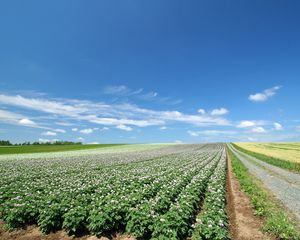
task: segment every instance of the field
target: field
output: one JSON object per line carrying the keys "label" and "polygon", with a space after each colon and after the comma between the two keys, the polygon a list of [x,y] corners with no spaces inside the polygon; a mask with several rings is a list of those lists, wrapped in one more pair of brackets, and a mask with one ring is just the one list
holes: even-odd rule
{"label": "field", "polygon": [[293,162],[300,163],[300,143],[234,143],[237,145],[247,150],[255,152],[269,156],[275,158]]}
{"label": "field", "polygon": [[86,144],[84,145],[38,145],[10,146],[0,146],[0,155],[3,154],[13,154],[30,153],[51,152],[69,151],[76,150],[90,149],[108,147],[117,146],[122,144]]}
{"label": "field", "polygon": [[208,144],[206,145],[183,145],[169,146],[157,145],[123,146],[104,149],[93,150],[88,155],[73,151],[74,155],[69,152],[61,153],[59,158],[44,154],[37,155],[32,154],[20,155],[25,157],[7,157],[0,158],[0,192],[1,216],[9,228],[15,228],[33,224],[37,224],[42,232],[47,233],[62,228],[70,234],[77,234],[87,233],[100,236],[123,232],[141,239],[182,239],[188,237],[195,239],[206,239],[205,235],[212,239],[228,239],[227,216],[225,210],[226,158],[224,144]]}
{"label": "field", "polygon": [[[121,145],[72,151],[17,154],[4,154],[0,156],[0,210],[2,222],[0,226],[0,239],[59,239],[68,240],[73,238],[86,239],[97,236],[116,240],[125,239],[171,239],[190,240],[207,239],[224,240],[228,239],[239,240],[252,239],[253,234],[259,239],[298,239],[297,224],[292,215],[299,216],[300,210],[297,206],[300,196],[298,185],[299,175],[292,176],[290,172],[282,172],[259,165],[264,163],[254,164],[230,143],[226,152],[225,144],[217,143],[215,144],[155,144]],[[268,192],[258,184],[255,175],[263,181],[272,192]],[[282,196],[279,185],[290,190],[291,194],[286,190]],[[273,194],[283,201],[278,204],[276,199],[272,200]],[[30,229],[37,229],[33,236]],[[247,196],[241,192],[239,183]],[[291,216],[285,210],[291,209]],[[285,199],[285,194],[290,194],[289,198]],[[227,150],[231,157],[227,159]],[[239,182],[235,180],[233,171]],[[267,179],[270,172],[272,177]],[[295,181],[291,186],[290,181]],[[232,161],[232,172],[230,158]],[[281,174],[285,174],[281,179]]]}

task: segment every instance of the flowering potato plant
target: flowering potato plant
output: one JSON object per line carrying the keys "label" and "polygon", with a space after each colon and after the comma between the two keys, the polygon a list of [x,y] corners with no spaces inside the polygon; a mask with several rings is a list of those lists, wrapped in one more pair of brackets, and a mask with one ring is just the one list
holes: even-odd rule
{"label": "flowering potato plant", "polygon": [[[81,151],[77,154],[68,152],[51,154],[39,154],[0,156],[0,163],[0,197],[0,211],[1,217],[9,228],[16,228],[31,224],[37,224],[45,234],[59,229],[65,229],[70,235],[88,232],[99,236],[111,232],[125,231],[141,239],[181,239],[191,235],[196,216],[199,212],[202,224],[197,223],[193,236],[207,235],[206,229],[213,220],[211,236],[221,236],[227,227],[227,219],[224,210],[225,202],[224,198],[226,166],[224,162],[224,146],[220,144],[193,144],[187,145],[152,146],[148,148],[144,145],[136,147],[130,146],[128,152],[124,146],[104,151],[91,150],[91,152]],[[201,201],[205,202],[203,212],[199,208]]]}

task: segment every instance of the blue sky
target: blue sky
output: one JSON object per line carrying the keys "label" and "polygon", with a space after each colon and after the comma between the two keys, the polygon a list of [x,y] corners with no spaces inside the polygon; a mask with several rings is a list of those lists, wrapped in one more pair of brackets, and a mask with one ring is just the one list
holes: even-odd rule
{"label": "blue sky", "polygon": [[106,143],[111,142],[176,142],[237,141],[300,141],[300,86],[299,82],[300,70],[300,1],[191,1],[159,0],[149,1],[1,1],[0,8],[0,139],[8,139],[14,142],[61,139],[65,140]]}

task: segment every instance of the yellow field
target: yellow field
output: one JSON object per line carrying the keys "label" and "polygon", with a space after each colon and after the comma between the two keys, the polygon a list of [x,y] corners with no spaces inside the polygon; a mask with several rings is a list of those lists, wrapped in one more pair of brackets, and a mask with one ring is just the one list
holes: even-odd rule
{"label": "yellow field", "polygon": [[297,143],[292,142],[288,143],[234,143],[237,145],[247,150],[259,153],[276,158],[292,162],[295,162],[300,163],[300,144],[299,142]]}

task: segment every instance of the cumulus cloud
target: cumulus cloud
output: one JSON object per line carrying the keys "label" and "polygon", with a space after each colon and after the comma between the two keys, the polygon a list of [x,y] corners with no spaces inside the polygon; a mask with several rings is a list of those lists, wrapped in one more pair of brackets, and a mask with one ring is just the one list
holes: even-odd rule
{"label": "cumulus cloud", "polygon": [[253,121],[244,120],[246,121],[242,121],[236,126],[239,128],[247,128],[255,126],[257,124]]}
{"label": "cumulus cloud", "polygon": [[0,121],[3,122],[11,124],[26,126],[31,127],[37,128],[41,128],[40,126],[33,121],[26,117],[20,114],[5,110],[1,110],[0,108]]}
{"label": "cumulus cloud", "polygon": [[48,131],[44,132],[42,132],[41,135],[46,136],[55,136],[58,134],[56,132]]}
{"label": "cumulus cloud", "polygon": [[175,140],[174,143],[179,144],[183,144],[183,141],[181,140]]}
{"label": "cumulus cloud", "polygon": [[132,131],[133,129],[131,127],[121,124],[119,125],[117,125],[116,128],[121,130],[128,131]]}
{"label": "cumulus cloud", "polygon": [[276,122],[272,125],[274,125],[274,130],[281,131],[279,130],[283,130],[283,128],[281,124]]}
{"label": "cumulus cloud", "polygon": [[80,137],[78,137],[77,140],[81,142],[85,141],[84,140],[84,138]]}
{"label": "cumulus cloud", "polygon": [[78,132],[85,134],[90,134],[94,132],[94,129],[90,128],[85,128],[87,129],[83,129]]}
{"label": "cumulus cloud", "polygon": [[168,128],[166,126],[162,126],[161,128],[160,126],[160,130],[166,130]]}
{"label": "cumulus cloud", "polygon": [[251,129],[251,132],[256,133],[264,133],[267,131],[262,127],[255,127]]}
{"label": "cumulus cloud", "polygon": [[224,115],[228,113],[229,111],[225,108],[220,108],[218,109],[214,109],[211,111],[211,115],[214,116]]}
{"label": "cumulus cloud", "polygon": [[37,124],[35,122],[27,118],[23,118],[19,120],[19,124],[27,126],[34,126]]}
{"label": "cumulus cloud", "polygon": [[249,100],[255,102],[262,102],[267,100],[271,97],[276,94],[276,92],[282,87],[280,86],[277,86],[270,88],[258,93],[252,94],[248,97]]}
{"label": "cumulus cloud", "polygon": [[73,132],[77,132],[78,130],[78,128],[73,128],[71,129]]}
{"label": "cumulus cloud", "polygon": [[200,110],[199,108],[197,112],[200,114],[205,114],[206,112],[204,109],[200,108]]}

